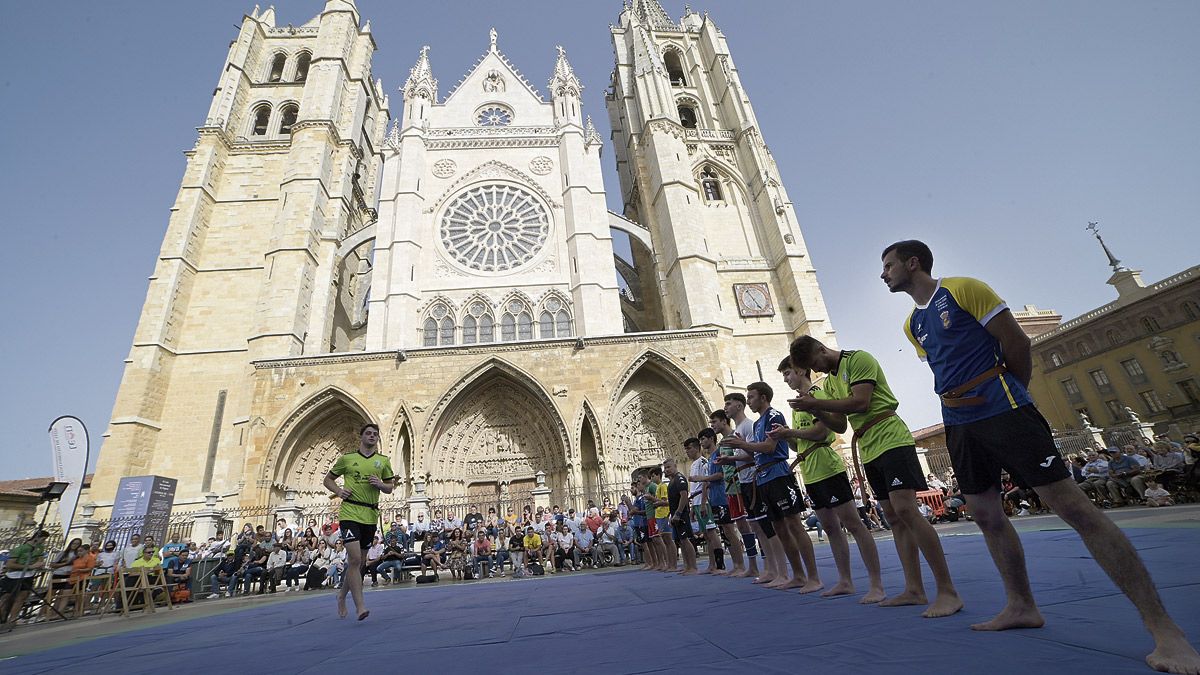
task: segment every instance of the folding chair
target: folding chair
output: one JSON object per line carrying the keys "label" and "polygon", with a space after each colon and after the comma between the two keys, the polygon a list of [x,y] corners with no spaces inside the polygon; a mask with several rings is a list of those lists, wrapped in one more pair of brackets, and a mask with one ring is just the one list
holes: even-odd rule
{"label": "folding chair", "polygon": [[153,614],[158,603],[158,597],[162,599],[167,609],[173,609],[173,602],[171,598],[171,589],[165,578],[165,571],[160,568],[151,569],[147,568],[139,568],[141,573],[138,585],[142,588],[145,607]]}

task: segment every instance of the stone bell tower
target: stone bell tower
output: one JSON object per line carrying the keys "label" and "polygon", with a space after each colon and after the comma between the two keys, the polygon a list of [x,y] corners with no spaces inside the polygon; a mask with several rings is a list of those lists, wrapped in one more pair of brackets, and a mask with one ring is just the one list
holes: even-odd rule
{"label": "stone bell tower", "polygon": [[[716,326],[730,329],[740,348],[730,358],[744,367],[748,355],[785,353],[788,340],[805,333],[832,343],[833,331],[798,222],[731,55],[726,37],[708,15],[689,11],[675,22],[656,0],[634,0],[620,15],[619,23],[611,29],[616,62],[607,99],[625,216],[649,230],[653,251],[642,251],[637,272],[643,294],[661,298],[661,317],[642,317],[664,329]],[[734,371],[730,377],[743,384],[758,373]],[[773,376],[775,362],[759,364]],[[634,258],[640,257],[635,241]]]}
{"label": "stone bell tower", "polygon": [[92,490],[96,502],[108,502],[121,476],[154,473],[179,479],[178,501],[197,499],[206,492],[235,493],[252,470],[244,465],[244,445],[249,434],[253,360],[331,351],[347,312],[339,298],[339,269],[343,264],[339,244],[374,220],[375,186],[381,163],[379,148],[389,118],[387,98],[370,74],[375,42],[352,0],[330,0],[320,14],[301,26],[277,25],[273,7],[246,15],[226,57],[208,113],[199,127],[196,145],[185,153],[187,163],[129,354]]}

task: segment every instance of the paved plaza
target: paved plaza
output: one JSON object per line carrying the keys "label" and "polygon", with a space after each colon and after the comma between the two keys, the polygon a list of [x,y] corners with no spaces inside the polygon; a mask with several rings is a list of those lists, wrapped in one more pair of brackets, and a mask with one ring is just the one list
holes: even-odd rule
{"label": "paved plaza", "polygon": [[[1043,663],[1077,672],[1150,673],[1141,659],[1152,647],[1132,607],[1099,570],[1076,537],[1055,516],[1020,518],[1033,584],[1048,623],[1044,630],[973,634],[967,626],[998,611],[1004,596],[982,540],[971,522],[939,526],[966,610],[950,619],[922,620],[919,607],[885,609],[858,605],[854,598],[826,599],[758,588],[743,580],[617,570],[520,580],[448,583],[375,590],[366,594],[372,614],[365,622],[337,619],[331,592],[201,602],[147,617],[91,619],[24,628],[0,638],[0,671],[9,674],[56,673],[159,673],[165,661],[200,664],[220,655],[247,655],[274,673],[327,673],[328,669],[387,668],[447,672],[515,672],[562,671],[567,658],[572,672],[618,673],[689,672],[792,673],[815,666],[841,673],[908,673],[924,670],[1011,673],[1011,659],[1019,653],[1024,663]],[[1150,567],[1167,605],[1194,642],[1200,640],[1200,585],[1193,564],[1200,550],[1200,505],[1165,509],[1126,509],[1108,512],[1130,536]],[[891,542],[880,542],[888,591],[900,588],[900,569]],[[818,544],[818,560],[827,584],[835,576],[828,546]]]}

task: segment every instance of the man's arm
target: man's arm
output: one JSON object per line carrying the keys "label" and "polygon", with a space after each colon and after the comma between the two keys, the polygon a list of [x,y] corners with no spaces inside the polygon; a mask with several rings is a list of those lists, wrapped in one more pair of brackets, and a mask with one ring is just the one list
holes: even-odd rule
{"label": "man's arm", "polygon": [[1032,373],[1032,360],[1030,346],[1031,342],[1029,338],[1020,327],[1011,311],[1006,309],[995,316],[986,324],[985,329],[1000,342],[1006,368],[1024,386],[1028,387]]}
{"label": "man's arm", "polygon": [[350,491],[338,485],[336,481],[338,475],[331,473],[327,473],[323,481],[323,486],[337,497],[344,499],[348,499],[351,495]]}

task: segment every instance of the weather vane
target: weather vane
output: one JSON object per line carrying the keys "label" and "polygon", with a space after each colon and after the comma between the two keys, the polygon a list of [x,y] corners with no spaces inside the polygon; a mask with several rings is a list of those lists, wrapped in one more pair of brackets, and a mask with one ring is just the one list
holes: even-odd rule
{"label": "weather vane", "polygon": [[1085,229],[1091,232],[1100,243],[1105,253],[1114,272],[1122,272],[1128,269],[1120,265],[1120,260],[1115,257],[1104,241],[1099,231],[1098,225],[1098,221],[1090,221]]}

